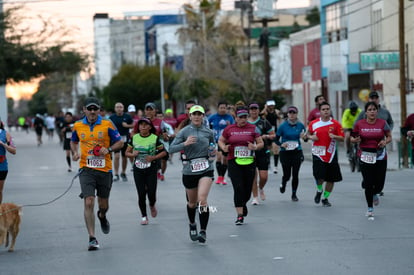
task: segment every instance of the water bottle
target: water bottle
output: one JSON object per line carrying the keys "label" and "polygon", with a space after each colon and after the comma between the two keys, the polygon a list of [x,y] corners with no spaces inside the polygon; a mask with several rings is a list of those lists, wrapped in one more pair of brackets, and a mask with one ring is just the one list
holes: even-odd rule
{"label": "water bottle", "polygon": [[216,156],[215,151],[215,145],[212,141],[209,145],[208,150],[208,158],[210,161],[214,161]]}

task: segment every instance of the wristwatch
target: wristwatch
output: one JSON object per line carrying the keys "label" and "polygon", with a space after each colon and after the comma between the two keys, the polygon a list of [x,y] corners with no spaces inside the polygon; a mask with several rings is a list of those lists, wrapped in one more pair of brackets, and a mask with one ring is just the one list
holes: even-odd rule
{"label": "wristwatch", "polygon": [[113,151],[111,147],[108,147],[108,152],[110,153],[114,152]]}

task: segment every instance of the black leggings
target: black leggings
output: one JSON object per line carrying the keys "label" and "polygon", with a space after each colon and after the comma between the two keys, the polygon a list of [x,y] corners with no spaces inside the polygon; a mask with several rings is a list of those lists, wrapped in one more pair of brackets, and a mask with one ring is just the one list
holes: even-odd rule
{"label": "black leggings", "polygon": [[249,165],[238,165],[234,159],[228,161],[228,165],[229,175],[231,179],[234,192],[234,203],[235,207],[241,207],[245,206],[250,199],[252,188],[253,182],[255,175],[256,164],[254,162]]}
{"label": "black leggings", "polygon": [[361,172],[363,179],[365,190],[365,194],[366,200],[368,207],[373,207],[373,196],[380,193],[383,189],[385,182],[386,173],[387,165],[387,160],[377,160],[375,164],[368,164],[361,161],[360,164]]}
{"label": "black leggings", "polygon": [[146,205],[146,196],[148,196],[149,204],[150,206],[154,206],[156,202],[157,178],[157,169],[155,164],[149,168],[145,169],[140,169],[134,166],[134,179],[138,195],[138,203],[142,216],[143,217],[147,216]]}
{"label": "black leggings", "polygon": [[303,159],[303,154],[301,150],[294,150],[290,151],[281,151],[279,155],[280,155],[280,161],[282,165],[283,171],[282,184],[285,184],[284,185],[289,181],[291,176],[292,176],[292,192],[296,192],[299,182],[299,177],[298,179],[299,172]]}

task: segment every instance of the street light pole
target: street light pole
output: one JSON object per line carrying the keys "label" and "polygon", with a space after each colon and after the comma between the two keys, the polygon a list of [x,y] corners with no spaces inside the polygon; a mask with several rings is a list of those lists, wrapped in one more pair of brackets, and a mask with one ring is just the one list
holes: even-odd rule
{"label": "street light pole", "polygon": [[[406,75],[405,68],[406,70],[405,57],[405,23],[404,4],[404,0],[399,0],[399,44],[400,66],[400,110],[401,126],[405,125],[406,116],[407,118],[406,103]],[[403,137],[400,142],[401,142],[401,151],[403,159],[403,167],[408,168],[408,155],[407,140]]]}

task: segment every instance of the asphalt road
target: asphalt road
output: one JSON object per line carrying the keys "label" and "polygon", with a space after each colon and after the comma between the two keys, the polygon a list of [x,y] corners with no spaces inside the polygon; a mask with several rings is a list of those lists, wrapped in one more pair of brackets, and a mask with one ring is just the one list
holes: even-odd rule
{"label": "asphalt road", "polygon": [[[351,173],[344,157],[340,155],[344,180],[336,185],[330,199],[333,207],[325,208],[313,202],[315,190],[310,161],[305,160],[300,173],[299,202],[290,201],[290,182],[284,195],[279,193],[281,174],[269,174],[269,181],[265,189],[267,199],[256,206],[248,205],[249,213],[243,226],[234,226],[236,215],[233,205],[233,191],[231,186],[213,185],[208,202],[218,211],[210,214],[206,245],[195,244],[189,239],[184,188],[181,183],[181,166],[176,155],[166,174],[166,180],[158,184],[158,217],[150,220],[147,226],[141,226],[136,192],[131,173],[128,168],[128,182],[113,183],[108,218],[111,224],[111,232],[107,235],[102,234],[98,222],[96,232],[102,249],[95,251],[87,252],[88,237],[83,218],[83,202],[78,196],[80,191],[78,178],[65,195],[52,203],[48,203],[62,194],[68,189],[76,172],[68,173],[65,161],[65,156],[56,136],[50,141],[45,137],[42,147],[37,147],[34,133],[12,132],[18,148],[17,156],[9,156],[10,169],[4,190],[4,202],[13,202],[20,205],[45,204],[40,206],[24,206],[20,233],[13,253],[9,253],[6,248],[0,246],[0,274],[328,274],[414,274],[414,169],[389,169],[384,194],[375,210],[375,221],[368,221],[365,216],[366,204],[360,184],[361,176],[357,173]],[[396,156],[391,153],[390,166],[395,166]]]}

